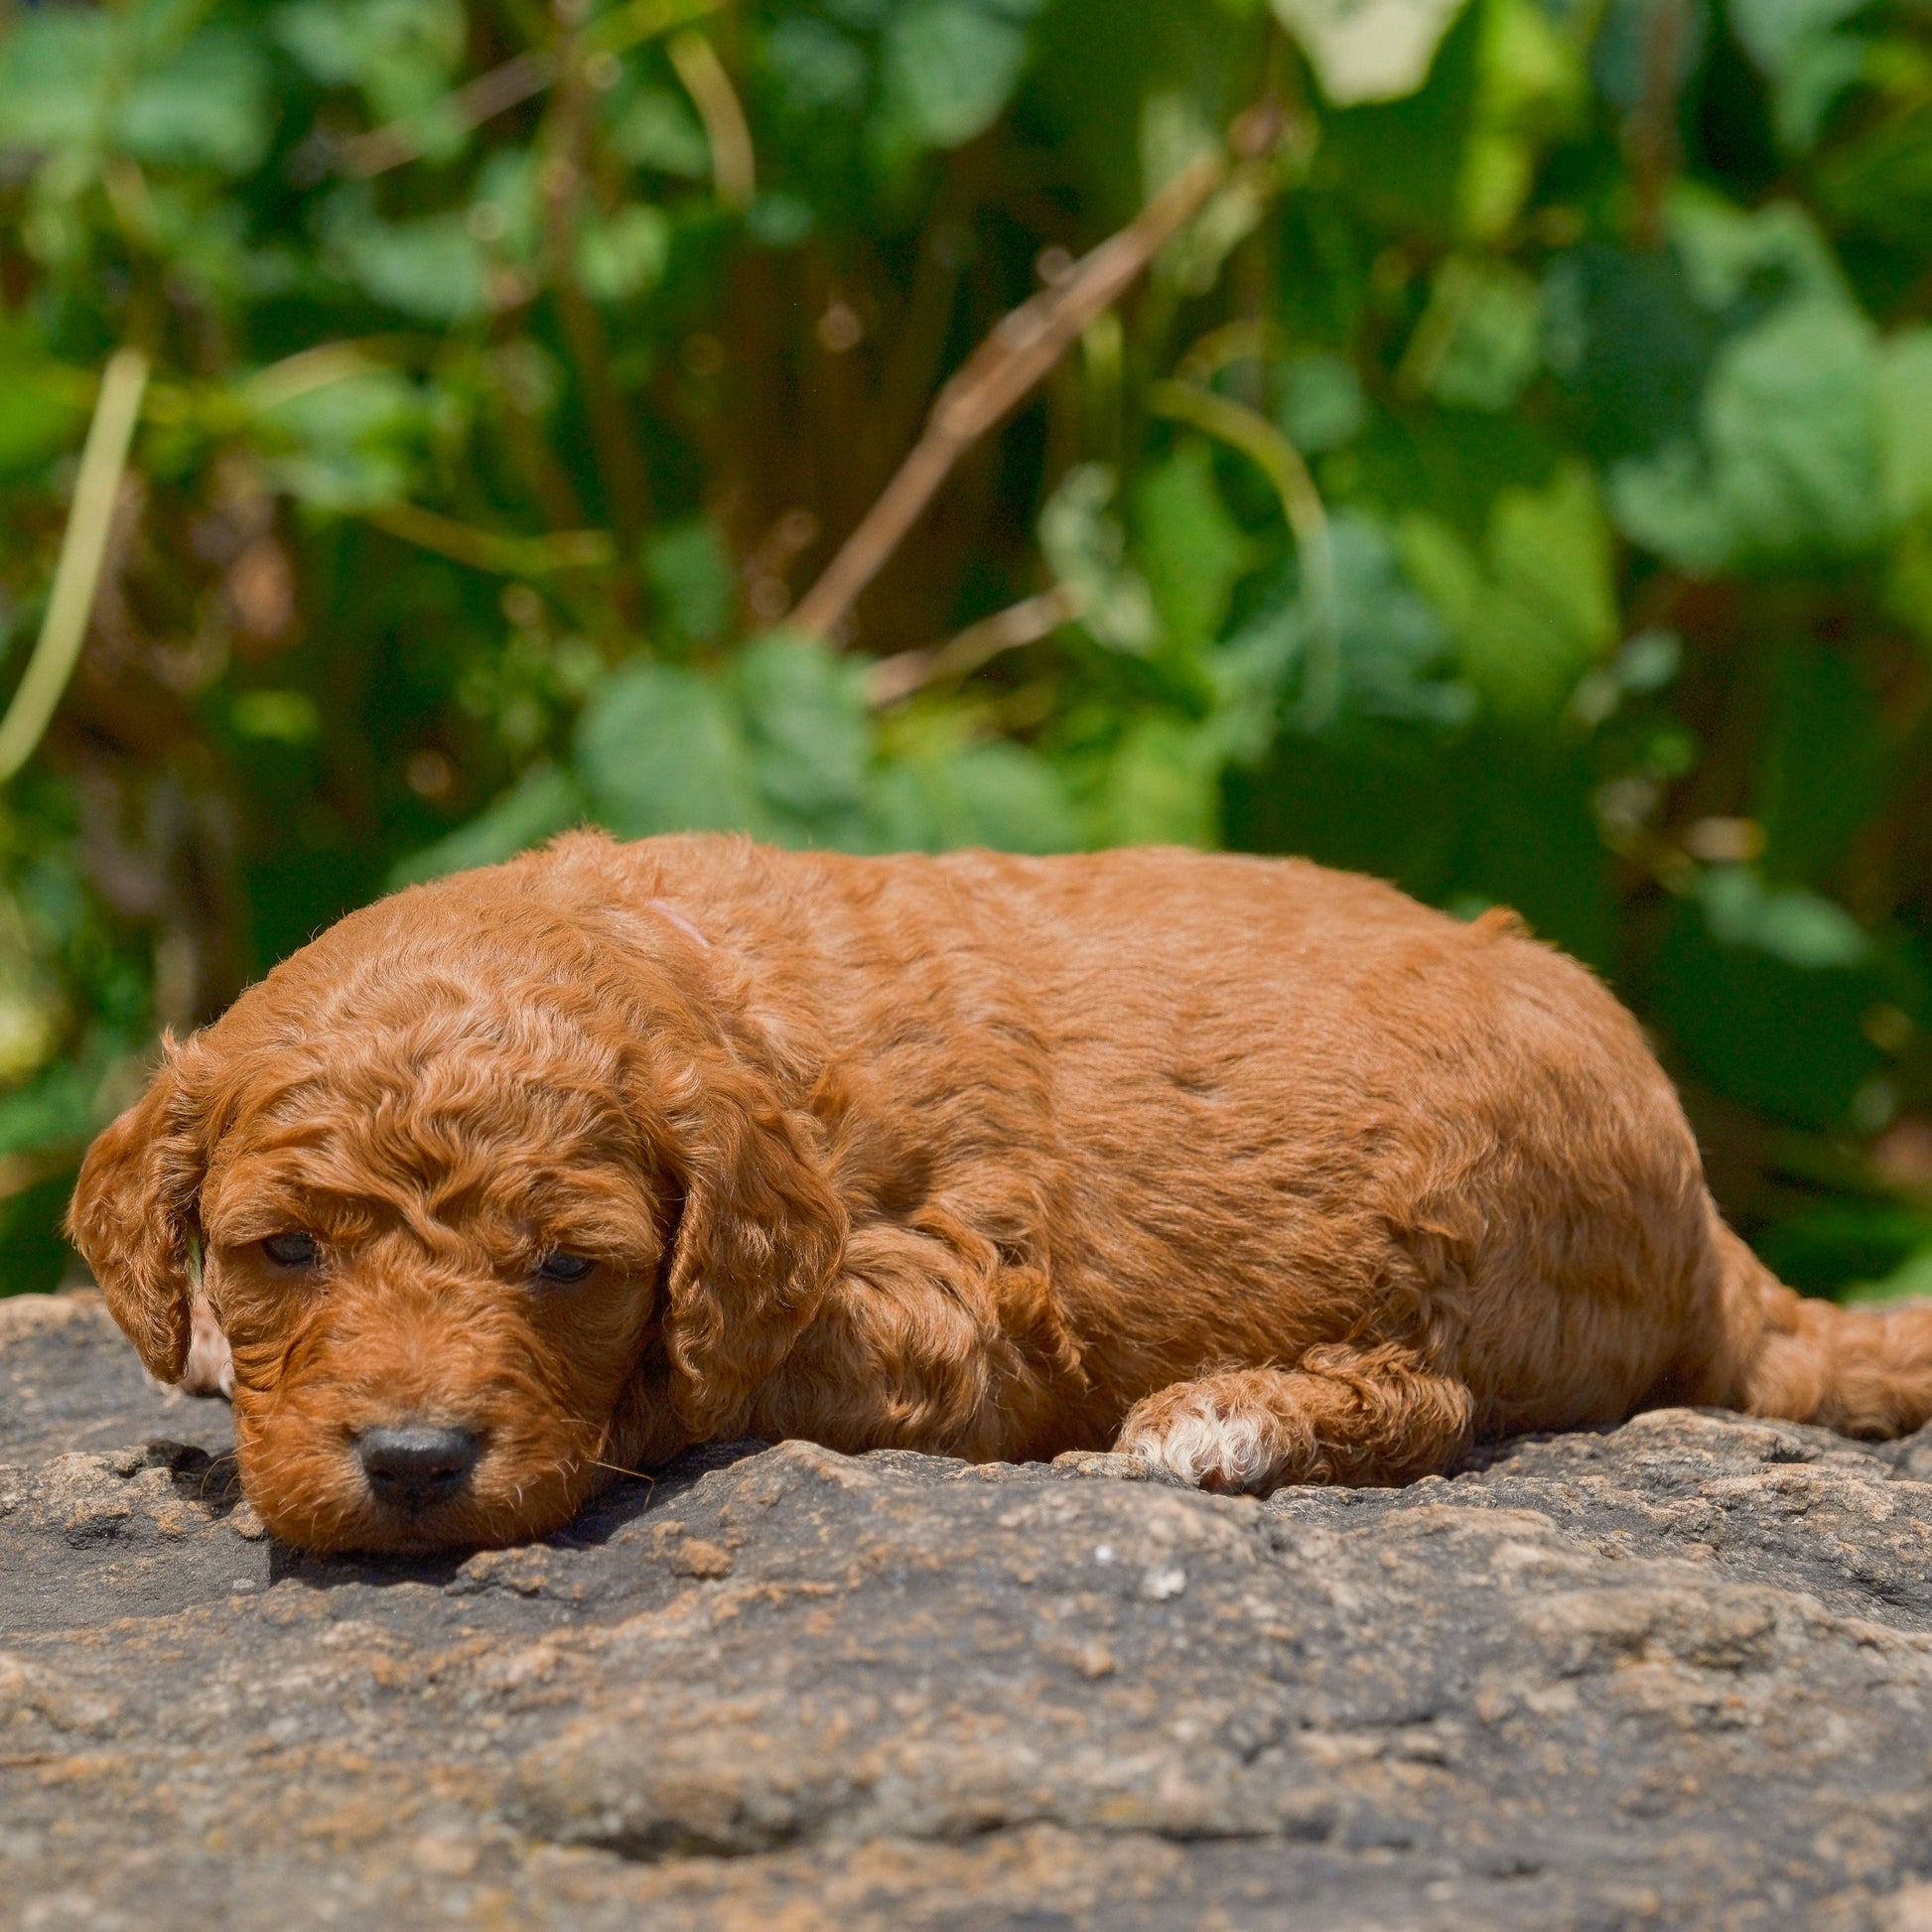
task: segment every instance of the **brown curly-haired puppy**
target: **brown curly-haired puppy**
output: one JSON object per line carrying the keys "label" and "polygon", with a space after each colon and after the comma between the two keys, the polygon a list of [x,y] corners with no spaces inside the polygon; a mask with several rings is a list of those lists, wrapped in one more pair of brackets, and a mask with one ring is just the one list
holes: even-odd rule
{"label": "brown curly-haired puppy", "polygon": [[1609,1422],[1661,1401],[1709,1402],[1879,1436],[1932,1415],[1932,1311],[1868,1314],[1796,1299],[1720,1221],[1678,1101],[1626,1012],[1586,972],[1495,914],[1461,925],[1379,884],[1298,863],[1154,850],[1041,860],[995,856],[849,858],[687,836],[623,846],[582,834],[519,861],[408,891],[343,920],[184,1044],[89,1154],[70,1212],[73,1236],[151,1369],[181,1379],[192,1340],[194,1273],[228,1344],[245,1488],[276,1533],[316,1549],[503,1544],[560,1526],[613,1469],[653,1465],[693,1441],[745,1435],[1015,1459],[1112,1444],[1210,1487],[1398,1482],[1444,1468],[1474,1436]]}

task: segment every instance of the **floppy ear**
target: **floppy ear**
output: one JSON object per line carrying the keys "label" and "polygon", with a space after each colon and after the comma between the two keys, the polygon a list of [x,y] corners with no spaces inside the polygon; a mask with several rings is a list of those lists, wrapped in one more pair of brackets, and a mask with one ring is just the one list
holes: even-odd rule
{"label": "floppy ear", "polygon": [[670,1261],[663,1335],[673,1409],[695,1440],[716,1439],[738,1429],[760,1382],[774,1371],[817,1307],[839,1264],[848,1223],[837,1195],[803,1150],[799,1133],[765,1085],[734,1058],[721,1054],[697,1073],[672,1120],[677,1145],[667,1150],[685,1194]]}
{"label": "floppy ear", "polygon": [[190,1247],[198,1232],[194,1215],[206,1159],[197,1122],[184,1094],[177,1049],[169,1039],[166,1059],[143,1097],[96,1138],[83,1163],[68,1217],[69,1234],[99,1282],[110,1311],[153,1374],[170,1384],[183,1378],[191,1339]]}

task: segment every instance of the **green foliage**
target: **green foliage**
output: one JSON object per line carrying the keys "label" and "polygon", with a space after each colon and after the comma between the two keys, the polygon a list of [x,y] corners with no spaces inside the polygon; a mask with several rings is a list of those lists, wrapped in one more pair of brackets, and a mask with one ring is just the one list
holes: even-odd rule
{"label": "green foliage", "polygon": [[[1294,851],[1382,874],[1460,915],[1503,901],[1606,975],[1647,1024],[1697,1116],[1726,1207],[1801,1286],[1926,1292],[1932,1275],[1932,31],[1906,0],[283,0],[0,6],[0,667],[16,680],[42,614],[102,360],[130,341],[156,362],[85,653],[49,741],[0,808],[0,1290],[57,1279],[61,1197],[86,1138],[136,1087],[157,1031],[199,1024],[320,925],[393,884],[503,858],[583,821],[628,835],[723,826],[801,846],[1049,851],[1151,839]],[[1278,152],[1233,179],[1003,430],[976,449],[831,643],[784,631],[784,617],[891,476],[939,385],[999,319],[1265,97],[1283,112]]]}

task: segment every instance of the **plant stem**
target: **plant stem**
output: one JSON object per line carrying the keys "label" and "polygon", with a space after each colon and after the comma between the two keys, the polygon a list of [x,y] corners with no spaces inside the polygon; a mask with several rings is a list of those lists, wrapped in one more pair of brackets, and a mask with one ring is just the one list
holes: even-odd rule
{"label": "plant stem", "polygon": [[109,357],[80,461],[71,508],[60,551],[47,613],[33,654],[0,727],[0,784],[14,777],[39,745],[76,664],[94,602],[120,487],[150,366],[148,356],[138,348],[122,347]]}

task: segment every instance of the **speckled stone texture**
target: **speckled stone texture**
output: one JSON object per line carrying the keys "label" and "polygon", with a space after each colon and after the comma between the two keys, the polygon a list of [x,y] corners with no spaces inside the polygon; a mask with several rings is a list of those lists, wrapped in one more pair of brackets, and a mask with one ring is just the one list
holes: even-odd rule
{"label": "speckled stone texture", "polygon": [[1932,1438],[1863,1449],[1816,1431],[1671,1410],[1608,1433],[1513,1443],[1404,1491],[1298,1490],[1258,1504],[1138,1479],[1114,1456],[985,1468],[897,1452],[850,1459],[801,1444],[708,1449],[649,1486],[630,1483],[547,1544],[432,1564],[317,1562],[275,1545],[231,1490],[226,1410],[153,1392],[93,1297],[0,1303],[0,1923],[26,1928],[553,1927],[853,1932],[984,1928],[1808,1927],[1932,1932]]}

